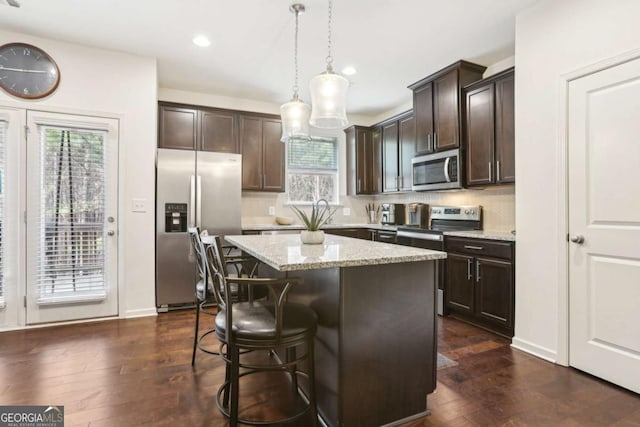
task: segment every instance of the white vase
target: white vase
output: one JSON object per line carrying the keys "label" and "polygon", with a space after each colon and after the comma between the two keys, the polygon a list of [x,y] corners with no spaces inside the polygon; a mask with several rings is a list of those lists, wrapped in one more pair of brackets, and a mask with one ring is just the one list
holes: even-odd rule
{"label": "white vase", "polygon": [[300,234],[300,239],[303,244],[322,244],[324,240],[324,231],[320,230],[314,231],[302,230]]}

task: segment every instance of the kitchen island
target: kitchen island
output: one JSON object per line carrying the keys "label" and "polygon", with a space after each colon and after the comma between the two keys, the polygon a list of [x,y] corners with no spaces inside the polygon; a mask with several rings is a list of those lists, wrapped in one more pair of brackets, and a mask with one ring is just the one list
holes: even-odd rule
{"label": "kitchen island", "polygon": [[[288,300],[306,304],[316,311],[318,318],[315,353],[318,412],[328,426],[366,426],[397,425],[427,414],[427,395],[435,390],[436,380],[436,311],[435,260],[446,258],[446,253],[326,234],[324,243],[320,245],[302,245],[298,235],[276,235],[266,236],[247,235],[243,236],[225,236],[225,239],[266,264],[260,271],[261,276],[288,275],[304,278],[304,283],[291,288]],[[306,385],[301,381],[303,391]]]}

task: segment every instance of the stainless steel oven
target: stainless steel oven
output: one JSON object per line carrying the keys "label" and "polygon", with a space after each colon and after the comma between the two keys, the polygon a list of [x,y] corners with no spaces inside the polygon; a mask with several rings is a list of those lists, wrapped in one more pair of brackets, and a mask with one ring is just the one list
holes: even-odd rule
{"label": "stainless steel oven", "polygon": [[412,190],[417,191],[463,188],[463,173],[461,152],[459,148],[447,151],[417,156],[412,159]]}

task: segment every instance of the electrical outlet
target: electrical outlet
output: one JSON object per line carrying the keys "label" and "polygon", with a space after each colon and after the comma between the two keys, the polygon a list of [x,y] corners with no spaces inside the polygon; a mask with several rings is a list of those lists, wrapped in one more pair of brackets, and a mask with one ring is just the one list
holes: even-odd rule
{"label": "electrical outlet", "polygon": [[343,208],[342,210],[343,216],[349,216],[350,214],[350,208]]}
{"label": "electrical outlet", "polygon": [[142,213],[146,213],[147,211],[146,203],[146,199],[143,199],[135,198],[133,199],[132,200],[132,212]]}
{"label": "electrical outlet", "polygon": [[274,206],[270,206],[268,209],[268,211],[269,215],[274,216],[275,214],[275,208]]}

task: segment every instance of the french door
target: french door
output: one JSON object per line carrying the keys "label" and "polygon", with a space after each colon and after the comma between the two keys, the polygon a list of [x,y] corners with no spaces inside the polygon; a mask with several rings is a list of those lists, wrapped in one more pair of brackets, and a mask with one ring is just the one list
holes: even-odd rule
{"label": "french door", "polygon": [[26,176],[26,292],[26,323],[31,324],[111,316],[118,314],[117,281],[117,197],[118,121],[111,119],[34,111],[27,111]]}
{"label": "french door", "polygon": [[19,285],[21,279],[19,258],[20,248],[18,237],[23,230],[20,220],[20,190],[17,184],[20,180],[21,173],[20,150],[20,140],[24,141],[25,111],[20,109],[0,107],[0,328],[17,324],[20,312],[18,301],[22,292]]}

